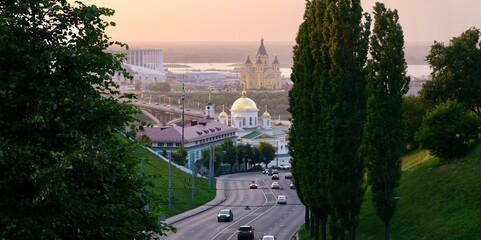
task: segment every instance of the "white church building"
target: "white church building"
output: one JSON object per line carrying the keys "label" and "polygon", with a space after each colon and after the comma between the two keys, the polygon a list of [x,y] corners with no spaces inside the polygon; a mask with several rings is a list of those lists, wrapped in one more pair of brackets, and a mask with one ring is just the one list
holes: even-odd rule
{"label": "white church building", "polygon": [[288,145],[287,134],[282,130],[272,126],[272,119],[267,110],[267,105],[261,116],[259,118],[259,110],[255,102],[251,99],[247,97],[247,93],[244,87],[242,96],[233,103],[230,111],[230,115],[225,112],[224,108],[218,116],[218,122],[224,125],[234,127],[238,144],[249,144],[253,146],[258,146],[260,142],[266,142],[272,145],[276,150],[276,158],[268,166],[281,166],[279,165],[291,166],[287,146]]}

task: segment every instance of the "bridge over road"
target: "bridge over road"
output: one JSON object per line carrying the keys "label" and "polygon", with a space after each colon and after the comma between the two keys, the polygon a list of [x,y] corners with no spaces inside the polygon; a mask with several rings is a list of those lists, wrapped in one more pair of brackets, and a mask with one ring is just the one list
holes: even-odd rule
{"label": "bridge over road", "polygon": [[[132,104],[138,107],[142,112],[146,116],[160,126],[163,125],[168,125],[182,122],[182,107],[165,104],[152,103],[139,101],[133,101]],[[195,119],[201,118],[205,116],[202,111],[186,108],[184,110],[184,121],[189,121]]]}

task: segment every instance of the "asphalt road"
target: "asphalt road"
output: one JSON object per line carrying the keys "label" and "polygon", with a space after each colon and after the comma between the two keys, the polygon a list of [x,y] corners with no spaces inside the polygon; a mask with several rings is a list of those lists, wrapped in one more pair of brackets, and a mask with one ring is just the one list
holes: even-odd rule
{"label": "asphalt road", "polygon": [[[276,236],[278,240],[290,240],[299,228],[304,222],[305,207],[300,203],[295,190],[289,189],[290,179],[284,179],[285,172],[279,172],[280,180],[271,180],[270,176],[259,173],[245,173],[222,176],[217,179],[217,196],[222,195],[222,200],[192,211],[185,213],[183,217],[177,216],[171,224],[178,229],[176,234],[169,233],[167,237],[161,238],[168,240],[185,240],[189,239],[208,240],[232,240],[237,239],[236,231],[240,225],[252,225],[255,229],[255,239],[261,238],[264,234],[268,234]],[[224,208],[228,208],[232,210],[234,217],[233,222],[217,222],[217,213]],[[285,195],[287,198],[287,205],[277,205],[276,200],[278,195]],[[254,180],[259,184],[259,189],[249,189],[249,184]],[[281,189],[270,189],[272,181],[278,181],[280,185]]]}

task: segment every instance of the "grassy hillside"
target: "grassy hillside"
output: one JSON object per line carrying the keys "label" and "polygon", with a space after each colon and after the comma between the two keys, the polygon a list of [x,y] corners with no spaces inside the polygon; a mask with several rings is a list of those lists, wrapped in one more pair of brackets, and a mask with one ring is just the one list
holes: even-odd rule
{"label": "grassy hillside", "polygon": [[206,203],[213,199],[215,196],[215,182],[212,183],[210,192],[208,189],[208,180],[204,178],[200,178],[196,177],[194,181],[194,202],[192,202],[192,181],[191,183],[192,176],[172,166],[172,193],[171,210],[168,209],[168,163],[158,157],[145,149],[140,147],[135,150],[144,160],[143,163],[143,172],[152,179],[153,185],[151,188],[154,193],[154,197],[151,208],[156,211],[160,211],[162,216],[169,217],[186,211]]}
{"label": "grassy hillside", "polygon": [[[403,157],[403,173],[398,191],[400,198],[396,211],[391,224],[391,240],[408,240],[439,239],[448,240],[481,239],[479,232],[481,225],[479,221],[481,214],[481,179],[480,175],[481,167],[481,144],[464,158],[445,162],[441,162],[424,151],[417,151]],[[377,217],[371,199],[371,193],[367,191],[361,210],[360,224],[357,230],[357,239],[364,240],[375,240],[384,239],[384,225]],[[309,233],[303,228],[299,233],[300,239],[309,240]]]}
{"label": "grassy hillside", "polygon": [[[479,232],[481,226],[479,222],[481,214],[481,146],[479,146],[464,158],[441,163],[434,157],[404,171],[398,193],[401,198],[394,217],[392,221],[391,236],[393,240],[430,239],[481,239]],[[361,218],[357,233],[357,239],[383,239],[384,225],[376,216],[371,199],[371,194],[367,192],[361,211]],[[418,158],[426,158],[426,156],[418,153]]]}

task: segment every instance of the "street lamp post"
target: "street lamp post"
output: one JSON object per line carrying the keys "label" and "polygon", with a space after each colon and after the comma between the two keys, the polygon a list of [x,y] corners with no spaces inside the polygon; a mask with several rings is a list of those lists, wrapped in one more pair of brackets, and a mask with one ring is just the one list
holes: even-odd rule
{"label": "street lamp post", "polygon": [[280,167],[278,166],[278,162],[279,148],[279,141],[277,141],[276,157],[276,168]]}

